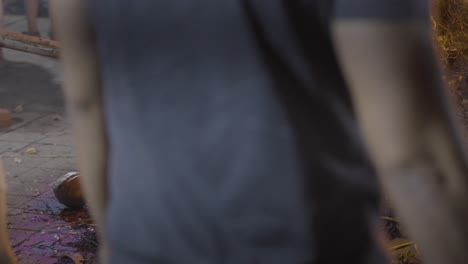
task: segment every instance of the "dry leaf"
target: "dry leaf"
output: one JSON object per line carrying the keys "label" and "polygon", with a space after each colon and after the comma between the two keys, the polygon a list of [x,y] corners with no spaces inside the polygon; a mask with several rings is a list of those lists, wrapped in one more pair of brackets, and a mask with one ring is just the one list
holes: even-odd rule
{"label": "dry leaf", "polygon": [[36,148],[32,147],[30,148],[28,148],[25,152],[25,154],[32,155],[37,154],[38,152]]}
{"label": "dry leaf", "polygon": [[15,157],[14,160],[14,162],[19,164],[20,163],[23,161],[21,158]]}
{"label": "dry leaf", "polygon": [[20,104],[16,106],[14,110],[14,112],[18,113],[22,113],[24,111],[23,104]]}

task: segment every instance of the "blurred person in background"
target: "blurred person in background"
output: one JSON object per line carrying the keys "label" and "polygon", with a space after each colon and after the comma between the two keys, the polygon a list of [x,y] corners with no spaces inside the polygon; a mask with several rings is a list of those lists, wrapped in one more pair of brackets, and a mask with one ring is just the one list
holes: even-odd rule
{"label": "blurred person in background", "polygon": [[27,31],[23,32],[23,34],[40,37],[40,34],[38,24],[39,1],[40,0],[25,0],[26,17],[27,21]]}
{"label": "blurred person in background", "polygon": [[432,48],[427,2],[414,0],[305,1],[295,0],[193,1],[53,0],[53,7],[62,53],[67,104],[73,121],[83,185],[91,212],[99,228],[102,262],[115,264],[184,263],[386,263],[387,259],[377,241],[380,202],[377,175],[397,212],[420,247],[427,263],[467,263],[466,203],[466,163],[450,115]]}
{"label": "blurred person in background", "polygon": [[[0,0],[0,30],[3,31],[4,29],[4,9],[3,0]],[[0,48],[0,62],[4,60],[3,50],[4,49]]]}
{"label": "blurred person in background", "polygon": [[[39,0],[25,0],[26,15],[27,21],[27,31],[23,32],[23,34],[40,37],[41,35],[39,31],[38,23],[39,9]],[[54,39],[53,26],[53,19],[51,15],[49,15],[50,25],[49,32],[49,36],[47,36],[51,39]]]}

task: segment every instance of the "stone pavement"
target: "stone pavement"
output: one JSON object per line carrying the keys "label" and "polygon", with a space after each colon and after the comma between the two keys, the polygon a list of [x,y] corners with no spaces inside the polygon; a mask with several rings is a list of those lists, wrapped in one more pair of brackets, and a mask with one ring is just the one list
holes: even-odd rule
{"label": "stone pavement", "polygon": [[[57,263],[57,259],[62,253],[83,257],[87,264],[94,255],[96,247],[94,228],[86,211],[68,211],[56,201],[51,190],[56,179],[68,172],[76,169],[70,134],[70,124],[65,118],[62,94],[59,84],[60,80],[57,61],[35,55],[3,49],[7,62],[0,62],[0,108],[6,108],[13,111],[14,125],[6,129],[0,129],[0,153],[4,164],[8,188],[7,203],[9,208],[8,217],[8,227],[12,244],[21,264],[47,264]],[[6,30],[20,32],[26,29],[25,17],[7,16],[5,20]],[[48,35],[48,20],[40,19],[40,27],[44,37]]]}

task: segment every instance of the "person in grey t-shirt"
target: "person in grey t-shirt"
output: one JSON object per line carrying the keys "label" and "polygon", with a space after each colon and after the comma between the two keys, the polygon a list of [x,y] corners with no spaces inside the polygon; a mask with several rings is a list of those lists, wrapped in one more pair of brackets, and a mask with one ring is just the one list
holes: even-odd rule
{"label": "person in grey t-shirt", "polygon": [[[463,223],[466,206],[460,202],[467,190],[461,177],[465,171],[446,113],[440,94],[439,76],[431,55],[427,6],[423,1],[397,0],[324,1],[276,0],[189,1],[58,0],[53,2],[63,53],[66,96],[74,124],[84,189],[94,218],[101,231],[102,259],[111,263],[386,263],[383,251],[376,243],[380,199],[375,167],[390,200],[421,248],[428,263],[464,263],[466,240]],[[441,221],[424,206],[427,200],[438,206],[432,208]],[[448,180],[449,186],[433,179]]]}

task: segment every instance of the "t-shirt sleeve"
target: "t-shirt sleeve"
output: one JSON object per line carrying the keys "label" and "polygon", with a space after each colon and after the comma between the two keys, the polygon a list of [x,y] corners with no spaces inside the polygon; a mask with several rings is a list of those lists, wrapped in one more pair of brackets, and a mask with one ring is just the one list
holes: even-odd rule
{"label": "t-shirt sleeve", "polygon": [[394,20],[405,19],[425,19],[429,17],[429,10],[430,0],[336,0],[335,3],[334,17],[336,18],[355,19],[363,18],[374,19]]}

